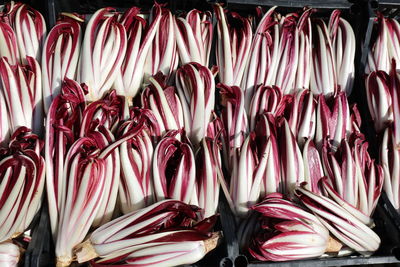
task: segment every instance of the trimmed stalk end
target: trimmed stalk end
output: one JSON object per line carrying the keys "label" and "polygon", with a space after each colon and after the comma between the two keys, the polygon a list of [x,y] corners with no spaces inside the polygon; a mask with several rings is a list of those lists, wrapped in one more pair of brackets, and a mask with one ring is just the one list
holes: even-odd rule
{"label": "trimmed stalk end", "polygon": [[71,18],[77,21],[82,23],[86,21],[85,20],[81,18],[80,17],[75,15],[75,14],[67,12],[61,12],[60,15],[63,16]]}
{"label": "trimmed stalk end", "polygon": [[395,148],[396,150],[400,150],[400,143],[396,143],[398,144],[395,144]]}
{"label": "trimmed stalk end", "polygon": [[214,232],[210,238],[206,240],[202,241],[204,242],[205,254],[206,254],[212,250],[217,247],[222,236],[221,232]]}
{"label": "trimmed stalk end", "polygon": [[12,239],[14,239],[18,237],[24,233],[21,232],[17,232],[13,234],[11,238]]}
{"label": "trimmed stalk end", "polygon": [[77,245],[74,250],[76,255],[77,261],[80,263],[86,262],[98,257],[98,255],[95,250],[92,244],[91,243],[90,239],[88,239],[82,243]]}
{"label": "trimmed stalk end", "polygon": [[331,236],[329,236],[327,247],[325,252],[328,253],[337,253],[342,249],[343,245],[342,243],[335,238]]}
{"label": "trimmed stalk end", "polygon": [[66,267],[70,266],[72,262],[72,258],[69,256],[61,256],[57,257],[56,267]]}

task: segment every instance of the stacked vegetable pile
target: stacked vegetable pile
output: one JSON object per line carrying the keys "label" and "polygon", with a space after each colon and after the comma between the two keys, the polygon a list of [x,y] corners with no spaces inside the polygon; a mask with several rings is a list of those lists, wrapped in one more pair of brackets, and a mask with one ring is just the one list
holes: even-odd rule
{"label": "stacked vegetable pile", "polygon": [[399,53],[400,37],[400,27],[399,22],[391,18],[386,18],[382,15],[378,14],[377,24],[375,25],[377,34],[375,39],[370,48],[368,56],[368,60],[365,72],[366,76],[365,82],[366,88],[366,92],[370,114],[373,121],[379,147],[379,160],[383,167],[384,175],[384,189],[389,199],[398,212],[400,208],[400,189],[399,154],[398,145],[400,141],[399,135],[400,131],[400,120],[399,116],[400,108],[399,102],[400,82],[399,70],[400,62]]}
{"label": "stacked vegetable pile", "polygon": [[[241,232],[243,248],[258,260],[281,261],[357,252],[369,256],[379,247],[380,239],[371,229],[373,222],[371,217],[381,192],[385,170],[370,157],[367,142],[360,131],[361,119],[356,106],[349,104],[347,98],[353,88],[355,40],[351,25],[340,16],[340,11],[334,10],[327,26],[323,20],[311,18],[314,10],[310,9],[284,16],[271,9],[254,19],[246,18],[215,5],[216,29],[212,26],[212,12],[192,10],[186,14],[174,15],[165,6],[155,4],[148,15],[135,6],[120,14],[111,8],[101,8],[87,21],[79,14],[61,13],[56,25],[47,34],[44,20],[40,13],[24,4],[10,2],[0,12],[0,76],[1,148],[0,213],[0,248],[6,262],[12,267],[18,261],[19,251],[11,240],[27,230],[40,207],[45,185],[58,266],[68,266],[74,261],[91,261],[92,266],[171,265],[191,264],[201,259],[218,244],[222,233],[213,230],[221,187],[237,218],[245,222]],[[216,36],[216,55],[210,54],[214,36]],[[217,65],[209,67],[215,56]],[[253,223],[259,227],[245,227]]]}
{"label": "stacked vegetable pile", "polygon": [[[136,219],[126,224],[130,237],[137,236],[129,245],[124,236],[114,236],[119,240],[125,240],[125,247],[116,248],[116,253],[97,254],[108,262],[134,264],[156,264],[169,258],[169,265],[194,263],[217,246],[220,234],[212,232],[218,203],[219,187],[217,176],[221,167],[217,138],[220,133],[219,123],[213,112],[215,88],[213,72],[193,59],[178,68],[178,47],[174,39],[198,38],[202,45],[189,52],[182,47],[182,55],[191,53],[208,61],[212,33],[211,14],[192,11],[185,17],[176,19],[169,10],[157,4],[153,7],[149,20],[144,19],[138,8],[134,7],[120,15],[110,8],[101,9],[93,15],[83,32],[84,17],[76,14],[62,14],[57,23],[47,35],[43,18],[38,12],[23,4],[11,2],[5,6],[1,14],[1,81],[2,143],[2,199],[0,204],[2,217],[1,240],[5,242],[1,252],[8,251],[6,262],[15,263],[15,246],[9,241],[27,230],[41,203],[45,183],[58,266],[68,266],[76,258],[73,249],[86,238],[88,232],[104,224],[108,233],[119,233],[122,218]],[[111,222],[116,228],[112,232],[106,223]],[[154,203],[153,209],[140,210]],[[152,255],[153,259],[143,259],[144,255]],[[169,197],[177,200],[161,202]],[[157,58],[152,59],[147,56],[156,54]],[[44,144],[37,136],[44,136]],[[115,220],[121,214],[129,214]],[[147,85],[141,90],[144,80]],[[85,257],[79,261],[93,259]]]}
{"label": "stacked vegetable pile", "polygon": [[[250,254],[258,260],[281,261],[317,257],[327,254],[340,255],[354,252],[369,255],[379,248],[380,238],[369,228],[373,226],[371,216],[379,198],[383,183],[383,170],[368,154],[368,144],[360,131],[361,119],[356,106],[350,106],[346,96],[351,93],[354,76],[354,63],[355,41],[354,34],[348,22],[341,18],[338,10],[333,11],[327,26],[323,20],[310,18],[314,10],[306,9],[301,13],[292,13],[285,16],[279,15],[273,7],[261,18],[254,35],[251,30],[251,21],[232,12],[226,12],[218,5],[216,11],[218,22],[217,59],[220,69],[220,95],[225,135],[222,142],[224,161],[231,175],[222,188],[230,188],[227,197],[233,210],[238,217],[250,219],[244,221],[239,234],[243,248],[249,247]],[[257,219],[250,213],[255,210]]]}

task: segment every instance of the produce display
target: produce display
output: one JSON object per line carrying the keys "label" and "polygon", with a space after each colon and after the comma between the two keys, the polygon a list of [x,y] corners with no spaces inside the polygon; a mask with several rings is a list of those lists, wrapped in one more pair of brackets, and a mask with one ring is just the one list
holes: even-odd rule
{"label": "produce display", "polygon": [[369,54],[366,81],[368,104],[376,130],[383,133],[380,159],[371,158],[368,141],[361,130],[362,120],[356,104],[348,103],[354,84],[356,39],[350,23],[343,18],[340,10],[333,10],[327,21],[317,17],[315,9],[308,8],[285,14],[277,7],[266,9],[258,7],[253,16],[245,16],[215,3],[206,11],[171,12],[167,5],[155,3],[150,10],[133,7],[120,11],[110,7],[101,8],[90,16],[74,13],[60,13],[55,26],[47,30],[43,15],[26,4],[11,2],[0,7],[0,116],[0,264],[17,267],[24,250],[20,240],[28,237],[43,203],[47,202],[57,267],[80,263],[96,266],[174,266],[196,263],[224,242],[224,232],[220,228],[219,204],[222,197],[226,199],[239,227],[237,234],[241,251],[252,261],[284,261],[358,254],[368,257],[378,250],[382,239],[374,231],[373,215],[383,188],[398,210],[400,199],[400,154],[396,154],[400,135],[400,109],[398,91],[400,82],[395,63],[400,56],[400,27],[397,21],[379,17],[379,35]]}
{"label": "produce display", "polygon": [[400,162],[398,146],[400,142],[400,104],[399,100],[400,86],[400,75],[399,71],[400,65],[400,60],[399,56],[400,49],[399,45],[400,29],[399,22],[394,19],[384,17],[380,15],[377,20],[376,29],[376,39],[373,41],[369,51],[367,65],[365,70],[366,76],[365,80],[366,92],[371,119],[373,120],[379,146],[379,161],[383,168],[384,178],[384,189],[389,199],[398,212],[400,208],[400,171],[399,167]]}

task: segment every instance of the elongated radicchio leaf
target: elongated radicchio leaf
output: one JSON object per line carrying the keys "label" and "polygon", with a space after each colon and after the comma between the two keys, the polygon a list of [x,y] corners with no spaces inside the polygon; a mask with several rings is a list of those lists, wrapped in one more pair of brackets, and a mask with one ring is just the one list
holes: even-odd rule
{"label": "elongated radicchio leaf", "polygon": [[119,196],[121,204],[121,210],[125,214],[147,206],[154,202],[154,192],[152,180],[152,163],[154,147],[153,146],[151,128],[148,128],[148,124],[144,126],[146,118],[142,117],[138,120],[140,121],[128,120],[122,124],[118,131],[120,136],[132,131],[136,131],[137,134],[133,137],[120,145],[119,149],[121,161],[121,180],[119,186]]}
{"label": "elongated radicchio leaf", "polygon": [[66,182],[63,184],[61,201],[60,218],[56,243],[56,253],[58,265],[72,263],[72,248],[83,241],[99,209],[105,189],[106,171],[107,166],[105,160],[99,157],[100,149],[94,138],[88,137],[83,137],[76,140],[69,150],[65,158],[63,178]]}
{"label": "elongated radicchio leaf", "polygon": [[380,147],[380,164],[382,165],[384,177],[384,189],[389,199],[396,210],[399,210],[400,206],[400,194],[399,190],[400,178],[400,172],[399,168],[400,160],[400,153],[396,144],[395,137],[392,129],[389,126],[385,131],[383,136],[382,143]]}
{"label": "elongated radicchio leaf", "polygon": [[293,92],[295,79],[298,66],[299,48],[299,30],[296,24],[297,20],[296,16],[293,14],[291,14],[286,17],[282,18],[280,23],[281,29],[281,36],[279,46],[279,51],[280,57],[278,62],[278,66],[276,72],[276,79],[274,85],[278,86],[282,90],[284,94],[289,94]]}
{"label": "elongated radicchio leaf", "polygon": [[98,125],[101,125],[105,127],[113,133],[115,133],[121,121],[128,118],[129,114],[128,105],[125,97],[118,95],[115,90],[110,90],[100,99],[91,103],[85,108],[82,119],[82,123],[80,133],[81,137],[85,136],[90,129],[94,121],[98,121]]}
{"label": "elongated radicchio leaf", "polygon": [[337,239],[356,251],[364,255],[370,255],[377,250],[381,242],[378,235],[366,225],[335,201],[323,196],[318,195],[298,186],[296,193],[304,205],[314,213],[319,220]]}
{"label": "elongated radicchio leaf", "polygon": [[240,86],[248,58],[249,57],[252,38],[252,34],[251,25],[249,19],[241,17],[238,13],[234,12],[225,13],[221,5],[217,4],[214,7],[217,23],[217,45],[216,52],[217,66],[220,68],[219,75],[220,82],[230,86]]}
{"label": "elongated radicchio leaf", "polygon": [[347,98],[344,92],[340,92],[337,96],[331,97],[327,99],[322,95],[317,96],[316,124],[315,141],[318,148],[321,148],[325,138],[328,138],[334,147],[338,147],[343,139],[348,139],[351,133],[357,131],[361,124],[361,119],[355,105],[353,109],[350,109]]}
{"label": "elongated radicchio leaf", "polygon": [[155,149],[153,159],[153,182],[156,201],[162,200],[166,198],[170,198],[180,200],[186,203],[189,203],[193,195],[196,179],[196,171],[194,155],[190,146],[186,143],[181,142],[174,135],[168,136],[168,135],[160,141]]}
{"label": "elongated radicchio leaf", "polygon": [[321,94],[329,96],[334,95],[337,91],[337,79],[336,68],[333,49],[331,39],[329,35],[328,29],[325,23],[321,19],[316,19],[314,26],[313,38],[314,48],[312,54],[312,63],[311,82],[310,87],[311,91],[315,94]]}
{"label": "elongated radicchio leaf", "polygon": [[56,238],[57,228],[61,206],[62,192],[63,185],[67,182],[63,177],[64,169],[64,163],[67,152],[71,146],[79,136],[83,113],[85,106],[85,102],[84,91],[78,83],[72,80],[66,78],[61,89],[61,94],[56,97],[50,106],[47,116],[46,124],[45,147],[46,171],[46,183],[48,203],[52,233],[54,239]]}
{"label": "elongated radicchio leaf", "polygon": [[279,87],[273,86],[264,86],[260,85],[255,91],[252,99],[251,100],[249,111],[250,130],[254,130],[258,116],[268,112],[276,117],[279,117],[283,112],[285,108],[288,97],[284,96],[282,92]]}
{"label": "elongated radicchio leaf", "polygon": [[0,71],[1,89],[5,98],[6,105],[9,112],[11,128],[15,130],[20,126],[25,126],[33,129],[33,132],[40,135],[43,129],[43,114],[42,91],[41,71],[38,63],[33,57],[26,57],[27,63],[26,65],[19,64],[15,65],[10,65],[6,58],[0,58]]}
{"label": "elongated radicchio leaf", "polygon": [[18,246],[11,242],[5,242],[0,244],[0,262],[2,266],[9,267],[17,267],[20,259],[20,249]]}
{"label": "elongated radicchio leaf", "polygon": [[331,14],[328,30],[329,30],[331,41],[332,46],[332,50],[337,78],[336,76],[338,86],[340,91],[345,91],[347,96],[351,94],[354,81],[354,72],[355,64],[354,66],[355,48],[356,44],[354,32],[350,24],[344,19],[340,17],[340,10],[334,10]]}
{"label": "elongated radicchio leaf", "polygon": [[257,94],[259,85],[274,85],[275,83],[276,73],[279,56],[279,43],[280,37],[278,21],[275,15],[275,7],[272,7],[262,18],[258,25],[251,45],[249,58],[241,85],[242,88],[245,92],[246,109],[249,109],[251,99]]}
{"label": "elongated radicchio leaf", "polygon": [[[18,46],[20,58],[20,62],[24,64],[28,63],[28,57],[36,58],[37,62],[41,60],[41,55],[46,36],[46,24],[44,18],[40,12],[23,3],[12,1],[6,5],[1,15],[0,19],[9,24],[14,30]],[[10,64],[16,64],[17,62],[12,62],[10,57]]]}
{"label": "elongated radicchio leaf", "polygon": [[[257,259],[263,261],[283,261],[310,258],[319,257],[324,253],[328,246],[329,232],[319,221],[317,217],[300,207],[287,200],[283,199],[281,194],[271,194],[263,201],[251,208],[261,213],[262,228],[252,240],[249,250],[250,254]],[[277,224],[270,218],[277,218],[280,219]]]}
{"label": "elongated radicchio leaf", "polygon": [[380,195],[383,183],[383,170],[381,166],[376,164],[370,157],[368,150],[368,144],[361,135],[360,137],[352,137],[350,143],[345,140],[343,140],[337,152],[333,152],[326,143],[323,149],[323,163],[327,178],[322,180],[324,189],[331,198],[335,200],[360,220],[366,224],[371,224],[370,217],[375,208],[377,199]]}
{"label": "elongated radicchio leaf", "polygon": [[81,50],[81,55],[77,77],[78,81],[87,85],[89,92],[87,96],[89,101],[94,101],[100,99],[106,91],[110,89],[114,82],[119,71],[125,56],[127,45],[126,31],[124,27],[118,20],[118,14],[114,13],[114,8],[101,8],[91,18],[86,27]]}
{"label": "elongated radicchio leaf", "polygon": [[26,230],[30,224],[34,216],[41,206],[42,200],[42,194],[44,186],[44,160],[40,155],[43,145],[36,135],[32,134],[28,128],[24,127],[20,127],[12,134],[8,148],[1,148],[0,173],[1,192],[0,205],[0,222],[2,226],[0,232],[0,241],[4,241],[18,235]]}
{"label": "elongated radicchio leaf", "polygon": [[4,57],[13,65],[19,63],[19,53],[18,49],[17,40],[15,33],[9,24],[0,21],[0,41],[2,44],[0,47],[0,57]]}
{"label": "elongated radicchio leaf", "polygon": [[176,82],[177,90],[183,110],[185,130],[193,144],[197,145],[205,135],[208,124],[211,118],[211,112],[213,111],[215,102],[215,88],[214,77],[209,69],[197,63],[190,63],[183,66],[176,71]]}
{"label": "elongated radicchio leaf", "polygon": [[222,84],[218,84],[217,86],[220,90],[221,105],[224,107],[222,111],[222,119],[226,133],[224,137],[223,149],[225,162],[228,166],[232,167],[231,158],[235,150],[241,146],[248,133],[248,124],[247,117],[244,105],[244,96],[243,92],[239,87],[235,86],[229,86]]}
{"label": "elongated radicchio leaf", "polygon": [[302,14],[297,22],[297,26],[299,30],[299,49],[297,71],[294,86],[295,89],[309,89],[310,87],[311,72],[312,66],[312,25],[310,17],[314,10],[308,7]]}
{"label": "elongated radicchio leaf", "polygon": [[386,18],[381,14],[378,17],[377,31],[378,33],[376,40],[372,41],[373,45],[370,49],[368,53],[368,61],[365,72],[368,74],[374,71],[378,71],[380,70],[384,71],[388,73],[390,69],[390,62],[388,49],[389,47],[388,40],[389,36],[388,31],[389,31]]}
{"label": "elongated radicchio leaf", "polygon": [[287,101],[286,108],[286,116],[291,129],[300,147],[303,146],[307,139],[314,138],[315,134],[316,124],[316,101],[311,91],[309,90],[301,89],[292,95],[291,101]]}
{"label": "elongated radicchio leaf", "polygon": [[180,58],[183,65],[191,62],[195,62],[207,67],[209,60],[213,34],[212,15],[210,11],[202,12],[196,9],[193,9],[187,13],[186,17],[178,17],[175,21],[175,30],[177,46]]}
{"label": "elongated radicchio leaf", "polygon": [[91,234],[90,239],[79,245],[76,250],[77,256],[79,262],[84,262],[98,256],[101,258],[95,264],[95,266],[103,266],[109,264],[117,263],[125,265],[137,265],[156,266],[161,263],[171,265],[190,263],[197,261],[216,246],[219,238],[219,234],[209,232],[216,220],[216,216],[197,222],[196,214],[197,208],[175,200],[164,200],[143,209],[129,213],[99,228]]}
{"label": "elongated radicchio leaf", "polygon": [[144,108],[152,110],[157,120],[162,134],[169,130],[178,130],[182,128],[184,124],[183,109],[175,88],[172,86],[168,86],[166,82],[166,76],[159,72],[156,76],[150,78],[150,85],[144,89],[141,96],[142,106]]}
{"label": "elongated radicchio leaf", "polygon": [[72,14],[67,19],[59,21],[50,31],[44,44],[44,49],[41,60],[42,66],[43,95],[45,112],[47,113],[51,103],[56,96],[61,93],[61,88],[64,78],[75,79],[75,76],[79,58],[82,35],[80,23],[83,22],[81,18]]}
{"label": "elongated radicchio leaf", "polygon": [[130,8],[124,13],[120,19],[120,21],[126,30],[127,36],[127,50],[120,70],[114,83],[115,88],[119,94],[124,95],[128,98],[129,102],[135,96],[141,87],[143,80],[145,62],[149,51],[153,43],[155,35],[159,27],[162,15],[161,6],[155,4],[153,18],[152,22],[148,25],[145,19],[140,16],[140,9],[135,7]]}
{"label": "elongated radicchio leaf", "polygon": [[383,131],[393,120],[392,99],[392,94],[390,86],[390,78],[388,74],[383,71],[374,71],[369,74],[365,81],[366,90],[366,94],[368,103],[369,110],[371,117],[374,122],[375,130],[379,132]]}
{"label": "elongated radicchio leaf", "polygon": [[177,51],[175,28],[175,19],[170,10],[161,6],[156,2],[152,9],[150,17],[150,24],[158,18],[158,12],[161,7],[161,18],[152,43],[149,50],[144,68],[145,82],[147,82],[148,78],[155,75],[159,72],[163,73],[169,79],[177,68],[179,60],[179,55]]}
{"label": "elongated radicchio leaf", "polygon": [[216,213],[219,201],[220,181],[224,177],[217,177],[222,175],[222,171],[220,149],[216,140],[209,138],[203,138],[199,150],[196,155],[196,187],[195,189],[198,205],[202,210],[202,218],[210,217]]}
{"label": "elongated radicchio leaf", "polygon": [[304,166],[300,148],[299,147],[286,119],[281,122],[280,130],[279,147],[280,149],[281,159],[282,177],[284,185],[284,193],[289,196],[293,196],[294,192],[293,191],[296,186],[301,184],[304,180]]}

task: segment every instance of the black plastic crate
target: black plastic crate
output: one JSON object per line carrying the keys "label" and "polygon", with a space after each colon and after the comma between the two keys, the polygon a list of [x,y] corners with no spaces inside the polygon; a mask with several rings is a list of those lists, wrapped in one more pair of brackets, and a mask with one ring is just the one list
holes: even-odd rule
{"label": "black plastic crate", "polygon": [[24,262],[24,267],[50,267],[55,265],[54,247],[52,237],[50,226],[50,221],[47,204],[46,198],[43,202],[38,221],[33,228],[31,233],[32,233],[31,241],[29,244],[24,256],[25,264]]}
{"label": "black plastic crate", "polygon": [[[364,71],[375,18],[376,1],[317,1],[249,0],[227,0],[226,2],[228,9],[236,11],[242,14],[249,14],[254,13],[255,7],[259,5],[267,8],[278,4],[277,11],[283,14],[299,10],[305,6],[313,7],[319,10],[312,16],[324,19],[328,19],[330,14],[333,9],[340,9],[344,18],[352,25],[356,40],[355,69],[355,77],[354,88],[349,98],[350,104],[357,104],[359,110],[362,117],[362,132],[366,135],[370,145],[370,153],[375,159],[377,155],[377,139],[371,123],[369,122],[370,118],[366,98],[364,82]],[[400,263],[400,258],[396,258],[398,249],[397,245],[400,245],[400,240],[396,241],[392,240],[392,235],[400,238],[400,227],[394,228],[387,227],[390,223],[394,223],[390,215],[382,208],[380,203],[377,208],[375,217],[376,227],[374,229],[380,236],[382,240],[380,249],[371,257],[366,257],[358,255],[354,255],[345,257],[338,257],[304,260],[281,262],[260,262],[242,255],[247,253],[244,251],[240,252],[238,241],[236,236],[227,238],[227,241],[234,242],[229,246],[237,251],[231,253],[229,259],[225,259],[229,265],[225,266],[338,266],[379,264]],[[233,218],[231,223],[225,225],[226,229],[226,234],[231,233],[236,233],[238,229]],[[234,216],[231,212],[228,207],[226,211],[230,216]]]}
{"label": "black plastic crate", "polygon": [[[296,1],[274,0],[227,0],[223,3],[231,10],[237,11],[243,14],[252,14],[258,4],[264,7],[279,5],[278,11],[284,13],[300,10],[303,6],[307,6],[320,9],[313,17],[319,16],[327,19],[333,9],[341,9],[344,17],[352,24],[356,39],[356,61],[354,90],[350,98],[350,102],[357,102],[363,119],[363,126],[362,131],[366,134],[370,144],[370,150],[373,156],[377,156],[377,148],[376,135],[367,119],[369,115],[366,99],[364,83],[364,70],[375,17],[375,11],[388,12],[394,16],[398,14],[395,7],[400,6],[400,2],[388,3],[373,1],[349,1],[329,0],[325,1],[309,0]],[[219,211],[220,215],[220,224],[224,234],[224,239],[218,248],[209,254],[201,261],[193,265],[194,266],[248,266],[327,266],[394,263],[400,262],[396,257],[399,253],[396,244],[400,244],[400,220],[394,220],[395,216],[387,211],[385,204],[380,201],[376,211],[376,225],[383,242],[382,247],[374,256],[368,258],[359,256],[293,261],[280,263],[272,262],[256,262],[252,259],[248,259],[240,253],[236,234],[238,229],[234,216],[229,207],[221,190]],[[63,0],[40,1],[41,5],[37,5],[32,2],[32,6],[41,11],[45,16],[48,23],[48,30],[54,24],[59,12],[76,12],[86,14],[92,13],[101,7],[112,6],[122,10],[131,6],[138,6],[148,11],[154,1],[138,0],[130,0],[122,2],[115,1]],[[50,230],[47,211],[43,207],[40,222],[39,230],[33,231],[31,246],[27,251],[25,258],[27,262],[24,266],[53,266],[54,254],[48,253],[55,250],[48,246],[52,243],[51,235],[40,234]],[[168,2],[168,6],[172,11],[187,10],[193,8],[212,10],[212,1],[201,0],[187,1],[182,0],[178,1],[170,0],[157,2]],[[391,239],[398,237],[397,242]],[[213,56],[210,61],[215,61]]]}
{"label": "black plastic crate", "polygon": [[327,8],[331,9],[338,8],[349,8],[353,5],[350,1],[342,0],[329,0],[325,1],[313,0],[298,0],[300,1],[292,0],[227,0],[227,5],[234,4],[249,5],[272,6],[291,7],[302,8],[305,6],[316,8]]}

